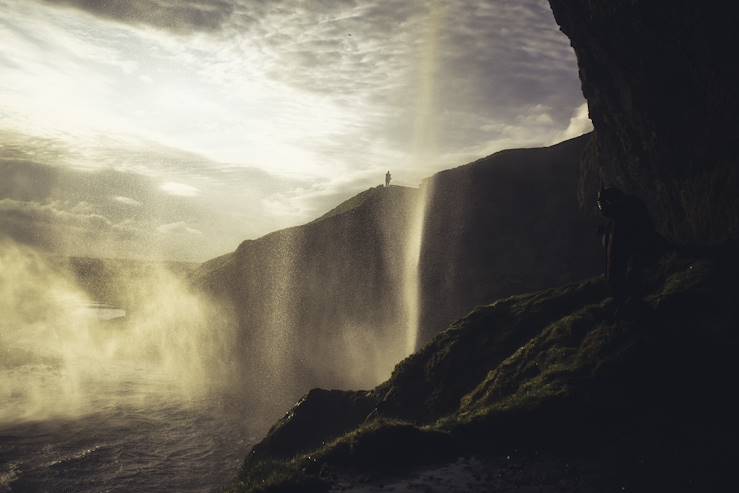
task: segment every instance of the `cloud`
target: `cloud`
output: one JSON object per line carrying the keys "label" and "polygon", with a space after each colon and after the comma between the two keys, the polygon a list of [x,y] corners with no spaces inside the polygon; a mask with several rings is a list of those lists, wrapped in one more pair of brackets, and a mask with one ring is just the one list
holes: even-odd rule
{"label": "cloud", "polygon": [[232,2],[223,0],[209,0],[205,2],[197,0],[42,0],[50,4],[72,7],[102,18],[135,25],[146,25],[180,34],[195,32],[210,32],[219,30],[235,9]]}
{"label": "cloud", "polygon": [[589,117],[589,115],[587,103],[584,103],[576,108],[571,118],[568,126],[556,140],[552,143],[576,137],[584,134],[593,130],[593,125]]}
{"label": "cloud", "polygon": [[[6,139],[0,139],[0,200],[4,200],[0,213],[0,229],[3,235],[16,241],[67,254],[148,257],[199,261],[230,251],[244,239],[258,237],[275,229],[303,222],[308,210],[297,216],[280,215],[276,205],[272,210],[268,196],[293,196],[291,191],[310,189],[311,183],[272,175],[260,169],[215,162],[183,151],[152,145],[148,154],[137,148],[129,152],[121,149],[115,158],[124,161],[131,170],[73,168],[46,164],[29,160],[35,156],[53,161],[68,154],[48,151],[62,146],[52,139],[38,139],[5,132]],[[143,167],[135,163],[148,158],[160,160],[164,165],[150,176],[136,172]],[[175,185],[162,190],[162,177],[169,177]],[[175,180],[187,180],[191,185],[183,187],[184,183]],[[198,190],[194,196],[188,186]]]}
{"label": "cloud", "polygon": [[[74,84],[57,84],[57,78],[66,81],[71,73],[84,74],[87,87],[78,94],[60,94],[56,99],[96,112],[81,119],[85,122],[95,121],[109,136],[138,131],[155,142],[203,155],[214,161],[233,162],[317,178],[369,169],[390,157],[401,157],[403,167],[414,161],[429,162],[437,152],[443,154],[501,139],[473,124],[481,119],[511,125],[524,106],[539,105],[551,108],[532,130],[543,145],[569,124],[570,110],[582,102],[574,55],[565,36],[560,33],[546,2],[531,0],[389,2],[385,1],[284,1],[266,2],[235,0],[208,4],[208,13],[219,20],[219,28],[183,41],[164,26],[157,32],[131,30],[65,16],[62,22],[49,13],[12,9],[8,17],[21,29],[40,26],[56,41],[51,47],[42,39],[14,38],[11,46],[22,45],[24,56],[14,60],[27,72],[38,67],[25,66],[29,57],[48,60],[49,49],[54,51],[58,69],[46,79],[51,85],[74,88]],[[86,11],[106,12],[128,26],[159,15],[160,8],[177,20],[179,10],[186,19],[204,15],[196,2],[152,1],[106,2],[64,0]],[[112,160],[93,142],[78,142],[85,152],[78,153],[90,164]],[[92,68],[110,58],[129,68],[132,77]],[[48,119],[48,111],[39,110],[34,129]],[[143,166],[156,167],[167,163],[141,159]],[[66,62],[72,55],[78,59],[76,66]]]}
{"label": "cloud", "polygon": [[58,201],[54,201],[47,203],[39,203],[31,201],[18,201],[11,199],[0,199],[0,210],[5,216],[30,223],[46,225],[55,224],[63,224],[70,227],[88,229],[105,230],[113,227],[111,221],[101,215],[90,212],[89,204],[82,202],[74,204]]}
{"label": "cloud", "polygon": [[0,203],[0,236],[21,243],[53,251],[59,253],[90,255],[107,251],[109,255],[127,251],[132,242],[143,239],[143,232],[130,221],[113,222],[108,218],[96,212],[86,202],[51,201],[47,202],[21,201],[3,198]]}
{"label": "cloud", "polygon": [[[423,122],[426,136],[421,139],[422,154],[446,153],[500,139],[472,124],[482,118],[509,126],[522,114],[521,108],[538,105],[550,108],[546,114],[539,114],[530,131],[542,145],[568,125],[572,106],[582,103],[575,58],[567,39],[559,32],[546,2],[511,0],[476,2],[454,0],[442,2],[390,2],[370,1],[358,3],[326,2],[318,10],[309,3],[282,3],[283,11],[266,11],[259,25],[241,17],[242,11],[237,9],[225,32],[252,34],[248,43],[243,44],[243,59],[250,59],[246,49],[259,51],[259,59],[249,60],[272,78],[296,90],[317,95],[347,111],[323,111],[323,119],[338,119],[343,128],[323,135],[315,131],[303,145],[341,161],[353,160],[355,166],[370,166],[371,155],[360,152],[379,141],[384,142],[386,156],[394,151],[413,152],[413,142],[419,140],[418,120]],[[217,68],[213,72],[227,82],[238,73]]]}
{"label": "cloud", "polygon": [[116,202],[120,203],[134,207],[139,207],[143,205],[140,201],[133,199],[129,197],[121,196],[114,196],[110,199]]}
{"label": "cloud", "polygon": [[[201,259],[233,248],[240,240],[311,220],[351,195],[381,182],[389,167],[396,182],[413,186],[434,172],[509,147],[545,145],[586,125],[571,112],[583,104],[575,58],[567,38],[559,31],[546,2],[539,0],[305,1],[291,0],[263,1],[87,0],[7,0],[0,24],[0,67],[4,78],[0,93],[0,173],[0,197],[40,204],[83,203],[114,225],[127,221],[154,237],[179,237],[165,248],[179,256]],[[202,238],[158,234],[158,226],[181,223],[203,233]],[[131,252],[144,251],[144,243],[131,243]]]}
{"label": "cloud", "polygon": [[202,235],[203,233],[196,229],[189,227],[186,222],[182,221],[166,224],[161,225],[157,227],[157,231],[164,234],[177,234]]}
{"label": "cloud", "polygon": [[183,197],[192,197],[196,196],[200,194],[200,190],[193,186],[181,183],[175,182],[164,182],[160,187],[161,190],[171,195]]}

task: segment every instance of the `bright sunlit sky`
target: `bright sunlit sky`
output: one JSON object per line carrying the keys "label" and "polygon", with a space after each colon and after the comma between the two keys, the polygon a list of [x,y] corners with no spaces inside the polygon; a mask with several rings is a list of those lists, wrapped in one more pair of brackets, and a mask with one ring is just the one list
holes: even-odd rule
{"label": "bright sunlit sky", "polygon": [[234,249],[240,241],[315,218],[357,192],[381,183],[388,168],[395,184],[417,186],[424,177],[508,147],[547,145],[590,130],[573,52],[567,39],[558,29],[546,0],[366,0],[267,1],[249,0],[0,0],[0,236],[62,253],[106,256],[202,260]]}

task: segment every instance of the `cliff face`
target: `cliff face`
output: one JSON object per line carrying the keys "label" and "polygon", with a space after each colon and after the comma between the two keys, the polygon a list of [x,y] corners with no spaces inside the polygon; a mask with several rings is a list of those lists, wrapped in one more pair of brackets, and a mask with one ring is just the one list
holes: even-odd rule
{"label": "cliff face", "polygon": [[408,228],[417,190],[400,187],[378,187],[367,191],[311,223],[275,232],[258,239],[244,241],[235,252],[206,262],[194,276],[194,281],[231,311],[238,326],[240,346],[236,349],[246,384],[254,398],[263,397],[266,402],[281,406],[305,391],[306,386],[321,385],[330,387],[369,386],[388,373],[395,362],[406,354],[402,288],[403,278],[404,233]]}
{"label": "cliff face", "polygon": [[621,1],[593,0],[549,0],[562,31],[568,36],[577,55],[583,91],[595,129],[595,143],[581,171],[580,199],[589,204],[601,183],[618,186],[643,198],[654,213],[663,234],[681,242],[712,242],[739,235],[739,99],[736,89],[739,85],[739,66],[735,61],[739,37],[735,24],[735,7],[727,2],[708,5],[682,0],[667,3],[644,0]]}
{"label": "cliff face", "polygon": [[427,202],[419,270],[421,293],[421,340],[425,342],[476,306],[504,296],[558,285],[594,275],[599,272],[601,255],[594,222],[578,209],[576,187],[580,159],[592,137],[588,134],[550,147],[502,151],[472,163],[438,173],[424,182]]}
{"label": "cliff face", "polygon": [[[423,183],[423,195],[415,189],[396,187],[370,189],[346,201],[313,222],[243,242],[235,252],[206,262],[194,275],[195,281],[233,312],[241,335],[240,360],[247,366],[245,373],[258,382],[280,382],[279,400],[271,388],[267,399],[285,404],[312,386],[320,385],[334,388],[369,387],[386,378],[395,363],[415,349],[408,346],[408,332],[414,330],[407,293],[419,297],[420,343],[424,343],[475,306],[503,296],[553,286],[594,275],[599,271],[601,255],[594,224],[579,211],[576,197],[577,165],[590,138],[589,134],[551,147],[504,151],[464,166],[436,174]],[[426,205],[418,270],[409,270],[406,258],[421,195]]]}

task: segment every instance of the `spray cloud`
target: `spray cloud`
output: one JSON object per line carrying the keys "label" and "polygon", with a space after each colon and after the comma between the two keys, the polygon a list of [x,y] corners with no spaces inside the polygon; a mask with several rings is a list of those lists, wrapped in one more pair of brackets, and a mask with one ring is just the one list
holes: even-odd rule
{"label": "spray cloud", "polygon": [[230,380],[232,365],[227,356],[232,337],[228,321],[215,316],[215,308],[191,291],[184,279],[165,268],[153,264],[141,275],[115,277],[116,288],[128,301],[127,318],[104,321],[92,315],[89,307],[95,302],[66,267],[39,253],[13,243],[0,243],[0,403],[0,424],[57,417],[72,417],[92,413],[115,406],[145,406],[164,399],[194,402]]}

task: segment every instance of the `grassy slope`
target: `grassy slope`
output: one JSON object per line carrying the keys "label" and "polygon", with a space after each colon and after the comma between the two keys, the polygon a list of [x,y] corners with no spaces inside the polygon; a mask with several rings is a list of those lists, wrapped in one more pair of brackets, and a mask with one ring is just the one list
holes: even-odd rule
{"label": "grassy slope", "polygon": [[[336,393],[326,400],[321,391],[313,391],[284,417],[246,459],[235,489],[239,491],[323,491],[334,478],[363,474],[404,474],[418,466],[447,462],[466,454],[504,454],[512,448],[541,451],[553,456],[572,455],[596,470],[595,481],[629,481],[681,490],[691,484],[710,489],[719,487],[726,478],[732,445],[736,437],[732,355],[739,349],[739,315],[733,283],[739,270],[729,251],[696,257],[671,255],[653,270],[646,300],[617,315],[600,279],[505,299],[479,308],[434,339],[427,347],[400,363],[389,380],[370,392]],[[317,433],[306,433],[318,417],[322,420]],[[642,466],[646,456],[651,467]]]}
{"label": "grassy slope", "polygon": [[[368,189],[353,196],[321,216],[311,222],[316,222],[338,215],[348,212],[361,206],[367,201],[376,199],[381,196],[379,194],[386,190],[384,186],[380,185],[369,189]],[[408,187],[401,187],[393,185],[389,188],[396,190],[399,190]]]}

